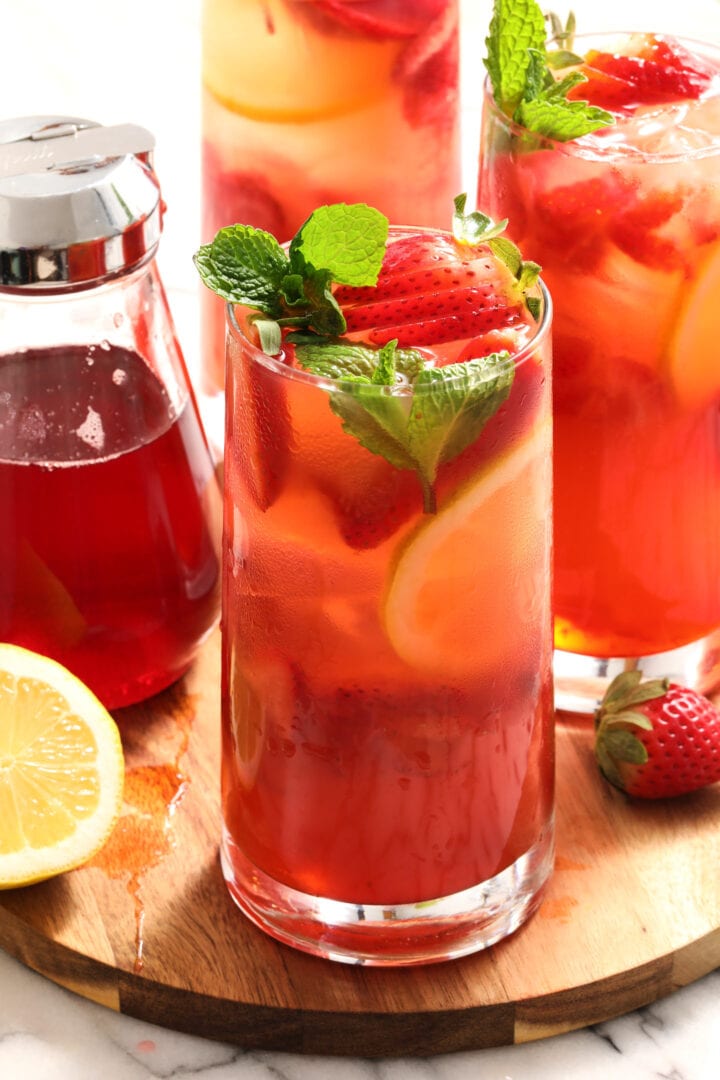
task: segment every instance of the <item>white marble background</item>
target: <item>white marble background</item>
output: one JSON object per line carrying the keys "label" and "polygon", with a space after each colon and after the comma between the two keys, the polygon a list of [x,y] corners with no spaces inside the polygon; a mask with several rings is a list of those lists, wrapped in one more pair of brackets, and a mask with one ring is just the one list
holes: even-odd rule
{"label": "white marble background", "polygon": [[[525,1045],[421,1059],[374,1061],[250,1052],[162,1029],[111,1012],[59,988],[0,952],[0,1080],[134,1080],[193,1077],[209,1080],[477,1080],[607,1080],[720,1080],[720,970],[646,1009],[590,1029]],[[199,232],[199,0],[0,0],[0,118],[53,113],[81,115],[104,123],[133,122],[147,126],[157,137],[156,165],[169,207],[159,261],[190,371],[195,371],[198,351],[197,287],[192,260]],[[671,7],[666,0],[574,0],[580,29],[660,29],[720,41],[720,0],[682,0]],[[466,112],[472,126],[475,121],[490,0],[463,0],[467,31]],[[472,132],[468,133],[467,186],[472,191]],[[555,7],[564,16],[568,4]]]}

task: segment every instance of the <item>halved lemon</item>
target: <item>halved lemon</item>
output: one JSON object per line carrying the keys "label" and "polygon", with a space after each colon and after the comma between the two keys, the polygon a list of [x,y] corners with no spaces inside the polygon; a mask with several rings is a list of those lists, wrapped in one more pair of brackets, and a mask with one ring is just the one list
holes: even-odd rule
{"label": "halved lemon", "polygon": [[40,881],[81,865],[102,847],[120,815],[125,765],[117,724],[93,693],[63,666],[53,660],[14,645],[0,643],[0,888],[13,888]]}
{"label": "halved lemon", "polygon": [[521,442],[482,471],[447,506],[410,536],[400,554],[387,591],[384,608],[385,630],[397,653],[408,663],[430,674],[474,677],[518,665],[541,645],[549,623],[549,593],[551,421],[543,421]]}
{"label": "halved lemon", "polygon": [[720,339],[720,247],[710,257],[696,280],[689,286],[671,338],[668,353],[669,374],[677,396],[684,407],[689,409],[702,408],[720,394],[720,367],[716,358],[717,343]]}

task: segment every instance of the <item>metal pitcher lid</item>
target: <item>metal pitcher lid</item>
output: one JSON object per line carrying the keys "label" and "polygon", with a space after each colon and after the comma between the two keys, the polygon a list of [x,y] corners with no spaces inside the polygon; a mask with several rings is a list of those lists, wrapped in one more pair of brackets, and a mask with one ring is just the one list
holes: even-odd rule
{"label": "metal pitcher lid", "polygon": [[159,185],[152,168],[153,135],[136,125],[104,126],[82,118],[59,116],[34,116],[0,122],[0,288],[64,289],[98,282],[138,265],[156,249],[162,228],[162,203]]}

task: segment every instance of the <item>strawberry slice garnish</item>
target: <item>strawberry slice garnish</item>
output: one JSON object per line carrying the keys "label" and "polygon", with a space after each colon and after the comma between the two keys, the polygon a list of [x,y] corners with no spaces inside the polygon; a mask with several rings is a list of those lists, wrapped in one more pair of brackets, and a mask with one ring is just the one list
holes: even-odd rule
{"label": "strawberry slice garnish", "polygon": [[698,98],[709,88],[717,72],[673,38],[647,34],[632,36],[627,53],[613,53],[591,50],[587,53],[580,71],[587,77],[587,82],[579,84],[568,94],[569,98],[588,101],[592,104],[617,112],[630,111],[638,106],[659,104]]}
{"label": "strawberry slice garnish", "polygon": [[595,716],[596,738],[596,755],[602,772],[610,782],[628,794],[639,798],[656,799],[682,795],[720,781],[720,713],[710,701],[695,691],[664,679],[643,681],[641,671],[623,672],[613,680]]}
{"label": "strawberry slice garnish", "polygon": [[334,292],[345,316],[348,334],[362,333],[372,344],[381,345],[397,338],[400,347],[426,346],[470,338],[523,321],[523,299],[511,274],[483,248],[464,248],[451,239],[420,235],[401,239],[389,245],[376,286],[359,288],[341,286]]}
{"label": "strawberry slice garnish", "polygon": [[307,7],[313,14],[322,16],[330,27],[338,27],[367,37],[381,39],[394,38],[401,39],[415,36],[447,6],[448,0],[374,0],[308,0],[307,5],[302,4],[298,7]]}

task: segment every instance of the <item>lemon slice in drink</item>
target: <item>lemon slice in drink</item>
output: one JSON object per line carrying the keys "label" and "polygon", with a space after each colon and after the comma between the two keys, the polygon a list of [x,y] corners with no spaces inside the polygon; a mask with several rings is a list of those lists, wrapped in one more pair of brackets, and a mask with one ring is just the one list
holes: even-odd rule
{"label": "lemon slice in drink", "polygon": [[551,464],[551,422],[543,421],[508,452],[491,462],[438,513],[409,537],[397,560],[385,599],[384,614],[385,629],[395,650],[406,662],[428,673],[477,677],[519,662],[518,652],[537,649],[548,616],[545,584],[548,567],[550,509],[548,496]]}
{"label": "lemon slice in drink", "polygon": [[102,847],[120,814],[124,774],[124,761],[119,733],[115,722],[93,693],[64,667],[49,658],[9,644],[0,644],[0,888],[12,888],[37,882],[81,865]]}
{"label": "lemon slice in drink", "polygon": [[720,365],[716,363],[715,349],[720,336],[720,248],[713,253],[693,284],[689,286],[672,335],[668,352],[669,375],[682,406],[689,409],[701,408],[720,394]]}
{"label": "lemon slice in drink", "polygon": [[398,41],[338,33],[332,19],[326,21],[312,3],[303,3],[265,5],[249,0],[205,0],[203,7],[203,81],[209,92],[229,110],[252,120],[275,123],[300,123],[332,118],[365,107],[388,92],[400,49]]}

